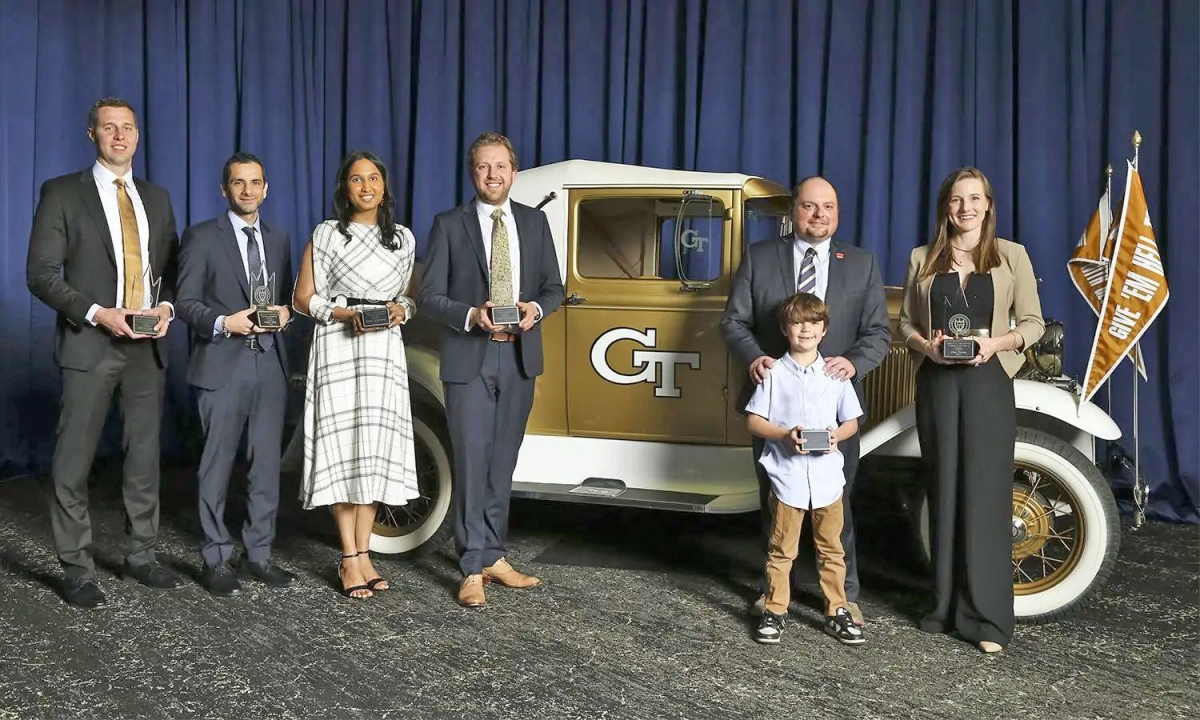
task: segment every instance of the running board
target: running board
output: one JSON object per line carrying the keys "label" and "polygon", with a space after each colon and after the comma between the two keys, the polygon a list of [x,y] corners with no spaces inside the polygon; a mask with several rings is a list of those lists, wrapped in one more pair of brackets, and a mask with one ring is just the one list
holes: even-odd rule
{"label": "running board", "polygon": [[711,511],[707,505],[722,496],[715,495],[627,488],[621,481],[608,479],[590,478],[580,485],[573,486],[545,483],[513,482],[511,493],[512,497],[554,501],[667,510],[679,512],[706,513]]}

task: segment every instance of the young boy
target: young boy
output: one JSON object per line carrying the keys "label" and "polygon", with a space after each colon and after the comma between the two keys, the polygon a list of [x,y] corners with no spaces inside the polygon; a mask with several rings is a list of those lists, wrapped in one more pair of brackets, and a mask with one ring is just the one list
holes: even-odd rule
{"label": "young boy", "polygon": [[[828,307],[812,293],[797,293],[784,302],[777,313],[780,326],[788,341],[790,351],[773,364],[746,407],[749,432],[767,441],[759,461],[771,479],[770,508],[773,520],[765,572],[767,584],[765,608],[754,637],[760,643],[779,644],[790,599],[790,572],[798,551],[799,536],[806,512],[811,518],[819,568],[819,579],[826,606],[825,631],[845,645],[860,645],[866,641],[861,628],[851,620],[844,589],[846,568],[840,537],[843,527],[842,491],[844,486],[843,457],[837,450],[837,442],[853,436],[863,413],[852,383],[826,377],[818,345],[828,330]],[[802,430],[829,430],[829,450],[807,451]]]}

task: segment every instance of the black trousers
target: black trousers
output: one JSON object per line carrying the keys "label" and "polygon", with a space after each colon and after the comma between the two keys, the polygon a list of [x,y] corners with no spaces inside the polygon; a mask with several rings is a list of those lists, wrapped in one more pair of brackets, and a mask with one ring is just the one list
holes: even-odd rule
{"label": "black trousers", "polygon": [[[846,574],[845,585],[846,598],[849,602],[858,603],[861,587],[859,580],[856,556],[856,539],[851,506],[851,495],[859,461],[860,436],[857,432],[853,437],[838,443],[838,449],[844,456],[844,472],[846,480],[842,496],[844,520],[841,541],[845,555]],[[759,488],[763,549],[767,551],[773,520],[768,501],[771,491],[770,479],[758,460],[765,446],[765,441],[754,436],[752,443],[755,470]],[[765,593],[765,578],[761,588]],[[793,568],[793,579],[797,574]]]}
{"label": "black trousers", "polygon": [[456,547],[462,575],[477,574],[507,554],[506,544],[512,478],[534,397],[534,379],[525,377],[520,368],[518,342],[499,343],[489,340],[479,375],[468,383],[444,383],[447,419],[454,457],[453,517]]}
{"label": "black trousers", "polygon": [[931,528],[931,551],[936,597],[934,610],[921,621],[921,629],[931,632],[955,631],[970,642],[988,641],[1006,645],[1011,638],[1014,625],[1011,546],[1012,479],[1014,456],[1016,417],[1013,383],[995,357],[982,366],[939,365],[928,361],[922,363],[916,376],[916,418],[929,501]]}
{"label": "black trousers", "polygon": [[166,371],[158,367],[150,341],[112,341],[97,365],[88,371],[64,369],[61,405],[52,470],[54,496],[51,506],[51,522],[56,551],[67,579],[89,579],[96,573],[92,551],[93,539],[88,500],[88,481],[97,446],[115,391],[119,388],[119,405],[123,422],[124,474],[122,487],[126,518],[125,559],[133,565],[154,561],[153,549],[159,526],[160,447],[159,440]]}
{"label": "black trousers", "polygon": [[246,519],[242,529],[242,538],[249,561],[260,562],[269,559],[275,535],[279,493],[280,458],[287,399],[287,381],[276,350],[258,352],[245,347],[224,386],[215,390],[197,390],[197,402],[205,437],[205,443],[198,472],[199,514],[204,537],[201,552],[205,565],[213,567],[230,562],[234,549],[233,539],[226,526],[224,518],[230,476],[237,454],[243,430],[247,429],[248,489],[246,501]]}

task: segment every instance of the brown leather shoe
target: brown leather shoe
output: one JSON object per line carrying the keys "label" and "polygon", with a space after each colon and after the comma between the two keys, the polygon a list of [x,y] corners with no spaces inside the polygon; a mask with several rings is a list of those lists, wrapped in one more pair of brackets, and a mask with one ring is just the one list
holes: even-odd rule
{"label": "brown leather shoe", "polygon": [[457,601],[462,607],[476,608],[483,607],[487,604],[483,586],[485,580],[483,574],[472,574],[464,578],[460,585],[457,597]]}
{"label": "brown leather shoe", "polygon": [[528,588],[540,585],[541,581],[537,577],[523,574],[511,567],[503,557],[491,566],[483,568],[483,574],[485,579],[490,582],[495,582],[510,588]]}

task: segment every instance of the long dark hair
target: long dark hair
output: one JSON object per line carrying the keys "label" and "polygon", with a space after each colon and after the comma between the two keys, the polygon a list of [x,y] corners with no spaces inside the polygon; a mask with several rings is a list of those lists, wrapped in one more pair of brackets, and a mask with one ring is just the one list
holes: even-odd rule
{"label": "long dark hair", "polygon": [[985,273],[1001,264],[996,238],[996,215],[993,190],[986,176],[975,167],[964,167],[953,172],[944,179],[938,194],[935,232],[925,264],[918,276],[922,279],[934,274],[948,272],[952,269],[950,241],[956,233],[949,219],[950,195],[955,184],[964,179],[976,179],[980,181],[989,204],[981,229],[980,239],[972,254],[977,273]]}
{"label": "long dark hair", "polygon": [[383,196],[377,208],[376,222],[381,231],[381,243],[387,249],[393,251],[398,250],[400,246],[396,237],[396,225],[393,215],[393,199],[388,180],[388,170],[380,158],[368,150],[356,150],[345,156],[339,169],[333,195],[333,213],[337,221],[337,230],[349,241],[351,237],[346,224],[350,222],[354,209],[349,197],[348,178],[351,167],[357,162],[364,159],[375,165],[381,176],[384,185]]}

